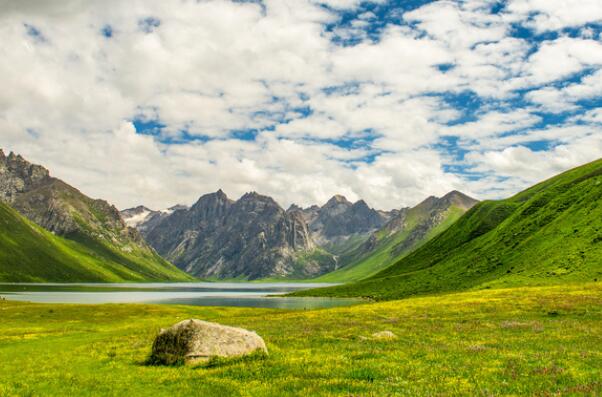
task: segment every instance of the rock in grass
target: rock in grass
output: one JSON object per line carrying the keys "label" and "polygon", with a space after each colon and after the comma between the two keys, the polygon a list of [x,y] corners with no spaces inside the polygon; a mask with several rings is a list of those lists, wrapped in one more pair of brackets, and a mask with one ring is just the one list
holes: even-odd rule
{"label": "rock in grass", "polygon": [[385,340],[396,339],[397,337],[393,332],[386,330],[387,331],[383,331],[372,334],[372,339],[381,340]]}
{"label": "rock in grass", "polygon": [[267,353],[267,349],[262,338],[254,332],[239,328],[231,327],[195,319],[188,319],[180,322],[167,329],[162,330],[154,341],[150,358],[150,363],[167,365],[180,364],[207,360],[213,357],[237,357],[256,352]]}

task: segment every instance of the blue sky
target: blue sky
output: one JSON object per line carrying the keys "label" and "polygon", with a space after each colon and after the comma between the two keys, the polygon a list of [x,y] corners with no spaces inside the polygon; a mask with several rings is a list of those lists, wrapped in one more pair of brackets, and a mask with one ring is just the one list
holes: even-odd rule
{"label": "blue sky", "polygon": [[413,205],[427,196],[458,189],[480,198],[502,198],[556,173],[602,156],[602,3],[596,0],[422,1],[293,0],[249,1],[212,0],[112,2],[102,5],[81,1],[59,4],[9,1],[0,12],[0,31],[7,44],[0,71],[4,92],[0,94],[0,128],[5,146],[49,167],[53,173],[93,196],[106,198],[121,207],[143,204],[156,208],[192,203],[199,195],[221,188],[234,198],[252,190],[274,196],[282,205],[322,203],[337,192],[384,209]]}

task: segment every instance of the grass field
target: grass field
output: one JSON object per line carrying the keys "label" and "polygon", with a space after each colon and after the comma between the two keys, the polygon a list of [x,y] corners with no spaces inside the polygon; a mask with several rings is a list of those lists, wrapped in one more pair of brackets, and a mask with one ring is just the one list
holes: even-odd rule
{"label": "grass field", "polygon": [[[602,395],[602,282],[576,285],[490,290],[360,305],[352,307],[310,311],[283,311],[256,309],[142,305],[49,305],[0,301],[0,396],[74,395],[159,396],[316,396],[324,395],[365,396],[409,395],[472,396],[525,395]],[[160,328],[191,317],[252,329],[264,337],[270,351],[269,357],[214,363],[210,366],[158,367],[144,365],[153,339]],[[393,340],[372,340],[371,334],[388,329],[399,337]]]}

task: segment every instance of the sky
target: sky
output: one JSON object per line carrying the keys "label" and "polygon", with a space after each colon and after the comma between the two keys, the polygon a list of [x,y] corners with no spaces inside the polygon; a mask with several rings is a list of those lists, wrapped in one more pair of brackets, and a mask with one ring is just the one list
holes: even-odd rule
{"label": "sky", "polygon": [[414,205],[430,195],[440,196],[456,188],[479,199],[503,198],[562,171],[602,157],[602,0],[471,0],[461,1],[259,0],[255,1],[79,0],[0,0],[0,148],[21,154],[92,197],[106,199],[121,209],[142,204],[154,209],[195,202],[200,195],[221,189],[234,199],[251,190],[274,197],[282,206],[321,204],[337,193],[351,200],[363,199],[375,208],[388,209]]}

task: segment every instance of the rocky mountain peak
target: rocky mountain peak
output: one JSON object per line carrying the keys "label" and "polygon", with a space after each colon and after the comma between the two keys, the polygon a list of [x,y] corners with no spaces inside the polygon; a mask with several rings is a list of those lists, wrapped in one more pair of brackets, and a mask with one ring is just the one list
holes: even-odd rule
{"label": "rocky mountain peak", "polygon": [[220,188],[217,192],[214,193],[220,198],[223,199],[228,199],[228,198],[225,192]]}
{"label": "rocky mountain peak", "polygon": [[361,199],[353,203],[352,207],[357,210],[370,210],[370,208],[367,204],[363,199]]}
{"label": "rocky mountain peak", "polygon": [[3,152],[0,158],[0,200],[4,201],[8,203],[13,203],[17,196],[22,193],[50,182],[51,178],[47,169],[39,165],[32,164],[25,160],[23,157],[12,152],[6,157]]}
{"label": "rocky mountain peak", "polygon": [[267,214],[280,213],[284,214],[285,212],[275,200],[268,196],[262,195],[256,192],[250,192],[245,194],[237,201],[233,205],[233,210],[235,213],[258,214]]}
{"label": "rocky mountain peak", "polygon": [[441,198],[441,201],[447,203],[451,205],[455,205],[461,208],[465,209],[469,209],[479,201],[463,193],[456,190],[453,190]]}
{"label": "rocky mountain peak", "polygon": [[200,197],[196,203],[190,208],[195,209],[211,206],[231,204],[232,202],[221,189],[216,192],[207,194]]}
{"label": "rocky mountain peak", "polygon": [[293,203],[289,207],[286,211],[287,213],[290,212],[296,212],[303,211],[303,209],[299,206]]}
{"label": "rocky mountain peak", "polygon": [[130,208],[123,211],[127,211],[133,214],[139,214],[145,212],[155,212],[143,205],[139,205],[139,206],[131,208]]}
{"label": "rocky mountain peak", "polygon": [[[147,253],[153,252],[142,240],[138,232],[134,229],[127,227],[118,209],[104,200],[90,198],[75,188],[56,178],[51,177],[47,169],[39,165],[30,163],[20,155],[11,152],[8,156],[0,156],[0,200],[6,202],[23,215],[33,222],[57,234],[70,238],[81,236],[117,247],[136,247]],[[143,212],[143,208],[137,210]]]}
{"label": "rocky mountain peak", "polygon": [[346,197],[342,196],[343,195],[336,194],[330,199],[326,203],[323,208],[326,207],[331,207],[341,205],[352,206],[351,202],[348,201]]}
{"label": "rocky mountain peak", "polygon": [[244,194],[239,200],[234,203],[263,203],[263,204],[276,207],[281,208],[280,206],[272,197],[260,194],[254,191]]}
{"label": "rocky mountain peak", "polygon": [[124,220],[126,225],[130,227],[136,227],[147,220],[151,216],[157,212],[150,209],[140,204],[139,206],[131,208],[126,209],[121,212],[121,216]]}
{"label": "rocky mountain peak", "polygon": [[360,200],[353,204],[347,200],[344,196],[339,195],[335,195],[322,207],[319,210],[316,216],[310,221],[310,229],[316,236],[317,242],[322,243],[346,236],[366,233],[379,228],[385,223],[387,219],[377,211],[369,207],[364,200]]}
{"label": "rocky mountain peak", "polygon": [[416,208],[422,208],[428,211],[433,209],[436,207],[440,200],[438,197],[434,196],[429,196],[417,205]]}
{"label": "rocky mountain peak", "polygon": [[260,194],[254,191],[252,191],[244,194],[238,201],[252,201],[263,202],[273,204],[279,206],[276,202],[272,197]]}

